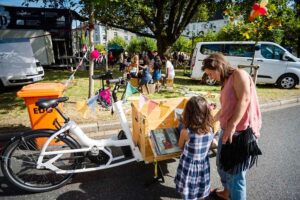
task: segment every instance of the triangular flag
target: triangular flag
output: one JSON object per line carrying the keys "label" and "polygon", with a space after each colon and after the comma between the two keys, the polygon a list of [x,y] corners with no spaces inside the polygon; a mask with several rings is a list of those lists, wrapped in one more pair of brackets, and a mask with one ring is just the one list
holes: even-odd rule
{"label": "triangular flag", "polygon": [[138,93],[139,92],[137,88],[132,86],[129,82],[127,84],[125,96],[125,99],[135,93]]}
{"label": "triangular flag", "polygon": [[88,106],[85,100],[81,101],[76,102],[76,107],[79,112],[80,112],[84,119],[85,118],[86,118],[87,113],[88,109]]}
{"label": "triangular flag", "polygon": [[139,97],[139,110],[142,108],[145,103],[149,100],[145,95],[141,93]]}
{"label": "triangular flag", "polygon": [[89,108],[93,111],[95,111],[95,107],[98,96],[99,95],[96,95],[91,97],[87,100],[87,104]]}
{"label": "triangular flag", "polygon": [[170,108],[170,107],[166,105],[161,104],[159,105],[160,111],[160,118],[161,118],[167,113]]}
{"label": "triangular flag", "polygon": [[149,115],[158,104],[158,103],[152,100],[151,99],[148,103],[148,109],[147,114]]}

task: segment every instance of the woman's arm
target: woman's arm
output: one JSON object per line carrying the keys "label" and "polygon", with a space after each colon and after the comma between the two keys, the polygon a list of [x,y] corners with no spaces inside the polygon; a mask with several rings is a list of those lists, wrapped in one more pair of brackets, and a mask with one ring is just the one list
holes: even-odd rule
{"label": "woman's arm", "polygon": [[185,143],[188,139],[188,130],[184,128],[184,129],[181,130],[180,135],[179,141],[178,143],[178,147],[182,149],[184,148]]}
{"label": "woman's arm", "polygon": [[227,126],[224,131],[224,133],[222,139],[222,143],[225,144],[228,140],[231,144],[232,138],[232,136],[236,130],[236,127],[244,115],[248,106],[250,102],[250,78],[246,71],[239,69],[234,72],[233,76],[233,88],[237,99],[237,103],[233,112],[233,116],[231,118],[228,122]]}

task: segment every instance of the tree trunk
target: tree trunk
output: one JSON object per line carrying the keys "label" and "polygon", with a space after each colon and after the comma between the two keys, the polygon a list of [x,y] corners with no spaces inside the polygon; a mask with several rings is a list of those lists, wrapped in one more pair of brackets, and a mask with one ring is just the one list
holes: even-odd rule
{"label": "tree trunk", "polygon": [[171,47],[173,43],[174,42],[170,41],[167,37],[159,37],[155,38],[157,39],[157,47],[158,55],[162,56],[161,57],[165,55],[166,54],[170,54]]}
{"label": "tree trunk", "polygon": [[[94,49],[94,3],[92,2],[90,6],[89,17],[89,39],[90,43],[89,46],[91,51],[95,50]],[[94,79],[93,81],[92,77],[94,74],[94,60],[90,58],[89,75],[89,92],[88,97],[90,98],[94,93]]]}

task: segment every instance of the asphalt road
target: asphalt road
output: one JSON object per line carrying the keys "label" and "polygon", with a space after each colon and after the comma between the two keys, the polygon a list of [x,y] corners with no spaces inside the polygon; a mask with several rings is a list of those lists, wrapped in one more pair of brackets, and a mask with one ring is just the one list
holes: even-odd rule
{"label": "asphalt road", "polygon": [[[259,158],[257,167],[253,167],[247,174],[247,195],[249,200],[265,200],[278,199],[282,200],[289,199],[300,199],[300,164],[299,160],[300,150],[299,146],[300,142],[299,135],[300,131],[300,105],[276,110],[270,110],[263,113],[263,126],[261,136],[259,143],[264,155]],[[16,189],[8,183],[0,172],[0,199],[19,199],[17,200],[50,199],[72,200],[81,199],[100,199],[111,200],[120,199],[124,200],[131,199],[153,200],[160,199],[180,199],[180,196],[175,192],[173,180],[178,162],[178,158],[161,164],[163,170],[165,174],[165,183],[156,183],[146,187],[145,184],[152,180],[153,168],[152,164],[147,165],[143,163],[133,163],[108,170],[79,174],[75,176],[72,182],[64,187],[54,191],[38,194],[27,194]],[[215,158],[211,158],[211,171],[212,187],[219,187],[220,183],[217,174],[215,164]]]}

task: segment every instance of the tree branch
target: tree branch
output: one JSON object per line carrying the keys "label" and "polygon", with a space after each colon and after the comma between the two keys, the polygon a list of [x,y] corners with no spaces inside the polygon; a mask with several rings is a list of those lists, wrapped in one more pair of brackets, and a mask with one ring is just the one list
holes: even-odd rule
{"label": "tree branch", "polygon": [[179,36],[191,20],[196,11],[197,11],[198,7],[202,2],[203,1],[197,0],[191,0],[189,4],[185,9],[185,11],[181,21],[177,27],[177,28],[173,33],[175,37]]}
{"label": "tree branch", "polygon": [[170,7],[170,10],[168,22],[167,24],[168,24],[167,30],[166,31],[167,35],[172,35],[172,31],[174,27],[175,24],[174,24],[176,12],[178,8],[178,1],[172,1],[172,3]]}

